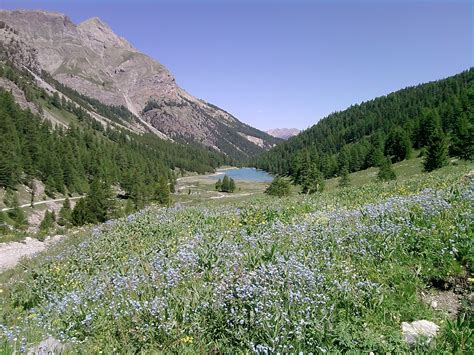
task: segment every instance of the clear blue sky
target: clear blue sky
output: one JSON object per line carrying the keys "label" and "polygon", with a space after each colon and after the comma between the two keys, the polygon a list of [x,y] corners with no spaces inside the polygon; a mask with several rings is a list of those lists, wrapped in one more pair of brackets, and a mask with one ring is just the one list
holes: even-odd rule
{"label": "clear blue sky", "polygon": [[115,32],[129,40],[135,47],[156,59],[170,69],[179,84],[187,91],[227,110],[243,121],[259,128],[290,127],[305,128],[332,112],[404,87],[449,76],[473,66],[473,6],[471,1],[418,1],[414,0],[344,1],[268,1],[248,1],[226,0],[220,1],[84,0],[78,1],[0,0],[0,7],[6,9],[22,8],[52,10],[65,13],[76,23],[97,15],[110,25]]}

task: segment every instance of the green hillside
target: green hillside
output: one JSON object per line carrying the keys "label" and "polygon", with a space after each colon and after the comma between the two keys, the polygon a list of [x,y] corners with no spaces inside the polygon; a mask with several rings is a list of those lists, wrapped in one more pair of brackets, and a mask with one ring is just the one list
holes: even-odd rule
{"label": "green hillside", "polygon": [[467,71],[445,79],[407,88],[376,99],[353,106],[343,111],[334,113],[324,118],[312,127],[258,157],[253,163],[257,167],[278,174],[291,176],[296,183],[301,183],[311,166],[320,171],[324,177],[329,178],[342,175],[345,171],[352,172],[383,164],[384,156],[389,156],[393,163],[413,156],[413,149],[429,150],[430,144],[435,151],[437,146],[442,150],[449,151],[449,155],[471,160],[474,155],[474,68]]}

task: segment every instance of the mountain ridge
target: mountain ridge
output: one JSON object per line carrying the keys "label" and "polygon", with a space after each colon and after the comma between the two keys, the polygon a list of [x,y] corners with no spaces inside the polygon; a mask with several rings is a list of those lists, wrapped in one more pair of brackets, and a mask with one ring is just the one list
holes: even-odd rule
{"label": "mountain ridge", "polygon": [[[238,159],[246,159],[274,146],[279,141],[267,134],[245,124],[232,115],[216,106],[194,97],[179,86],[170,71],[160,63],[149,56],[139,51],[124,38],[114,33],[110,26],[96,16],[75,25],[67,15],[42,11],[18,10],[12,11],[0,10],[0,20],[16,30],[21,41],[35,50],[39,66],[60,83],[107,105],[125,107],[147,125],[150,125],[171,139],[186,143],[196,142]],[[145,113],[143,109],[151,102],[157,104]]]}
{"label": "mountain ridge", "polygon": [[275,128],[273,129],[268,130],[265,132],[269,134],[272,136],[286,140],[294,136],[295,136],[301,132],[299,129],[295,128]]}

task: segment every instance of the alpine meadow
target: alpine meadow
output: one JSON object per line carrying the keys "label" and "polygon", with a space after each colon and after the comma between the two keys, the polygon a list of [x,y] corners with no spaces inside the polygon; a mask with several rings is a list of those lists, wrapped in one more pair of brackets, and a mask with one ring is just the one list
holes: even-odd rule
{"label": "alpine meadow", "polygon": [[474,68],[472,64],[472,3],[466,0],[452,1],[374,2],[362,0],[329,3],[324,1],[172,1],[72,2],[47,0],[3,0],[0,11],[0,354],[291,354],[386,353],[471,354],[474,350]]}

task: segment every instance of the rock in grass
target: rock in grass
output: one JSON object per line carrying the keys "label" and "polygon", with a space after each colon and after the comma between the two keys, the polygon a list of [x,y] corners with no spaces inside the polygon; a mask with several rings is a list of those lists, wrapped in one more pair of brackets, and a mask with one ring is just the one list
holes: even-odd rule
{"label": "rock in grass", "polygon": [[424,320],[420,320],[409,323],[407,322],[402,322],[401,327],[403,335],[405,340],[409,345],[413,345],[417,343],[421,340],[425,340],[428,344],[436,336],[439,329],[439,326],[434,323],[430,321]]}
{"label": "rock in grass", "polygon": [[28,355],[36,355],[59,354],[64,352],[66,346],[56,339],[52,337],[48,337],[48,338],[42,341],[36,346],[33,348],[29,350]]}

